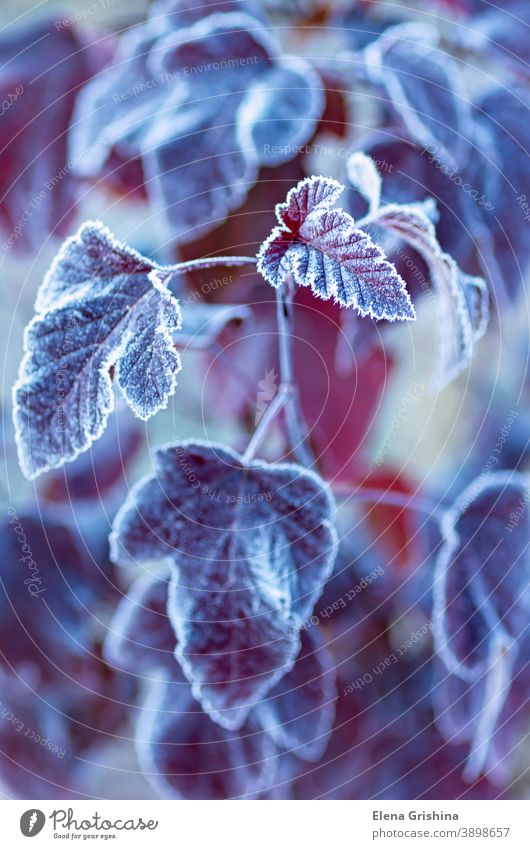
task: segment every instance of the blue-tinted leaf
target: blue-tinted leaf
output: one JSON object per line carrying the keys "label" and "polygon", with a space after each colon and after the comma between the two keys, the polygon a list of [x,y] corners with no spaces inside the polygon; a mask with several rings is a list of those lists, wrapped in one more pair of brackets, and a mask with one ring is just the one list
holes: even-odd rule
{"label": "blue-tinted leaf", "polygon": [[[512,679],[519,663],[525,663],[528,646],[530,605],[530,519],[527,512],[530,499],[530,477],[519,473],[496,473],[485,480],[477,479],[464,491],[452,509],[447,512],[442,523],[444,543],[436,565],[434,606],[435,644],[436,650],[448,673],[440,686],[450,688],[458,705],[448,717],[459,729],[460,735],[469,741],[471,749],[467,769],[468,777],[473,778],[485,767],[496,766],[491,760],[490,743],[509,696]],[[441,728],[448,718],[441,717]],[[445,702],[450,700],[446,691]]]}
{"label": "blue-tinted leaf", "polygon": [[260,18],[261,14],[259,7],[253,0],[157,0],[149,6],[149,19],[157,21],[160,26],[180,27],[191,24],[205,17],[209,14],[215,14],[231,12],[244,12]]}
{"label": "blue-tinted leaf", "polygon": [[[302,632],[302,647],[294,666],[254,709],[252,715],[265,730],[280,749],[290,750],[299,758],[310,761],[318,759],[326,747],[333,723],[336,693],[333,661],[317,628]],[[173,688],[176,706],[187,699],[186,691],[191,687],[182,674],[174,656],[176,638],[167,611],[168,582],[165,578],[149,575],[139,578],[120,604],[110,626],[105,646],[107,659],[116,666],[149,678],[161,674],[167,679],[181,686]],[[211,727],[211,720],[203,713],[206,728]],[[175,719],[175,741],[181,737]],[[202,710],[196,702],[194,712]]]}
{"label": "blue-tinted leaf", "polygon": [[450,167],[463,165],[469,157],[471,148],[472,128],[469,104],[460,84],[458,69],[452,58],[436,47],[437,37],[436,31],[427,25],[407,24],[389,29],[373,44],[368,47],[366,53],[368,69],[374,80],[384,85],[390,99],[406,126],[412,138],[427,149],[437,160]]}
{"label": "blue-tinted leaf", "polygon": [[[167,30],[158,20],[128,31],[121,37],[113,64],[99,73],[80,91],[69,136],[69,150],[75,173],[82,177],[94,176],[100,172],[114,150],[122,156],[129,158],[133,156],[144,129],[145,118],[152,118],[155,109],[160,108],[167,93],[167,79],[150,75],[146,67],[146,60],[150,50]],[[184,84],[175,79],[173,86],[174,93],[184,91]]]}
{"label": "blue-tinted leaf", "polygon": [[373,243],[369,235],[356,227],[350,215],[342,210],[330,210],[344,187],[334,180],[323,177],[311,177],[302,181],[288,193],[286,201],[276,206],[276,215],[280,223],[261,247],[258,256],[258,269],[267,281],[277,288],[285,282],[287,275],[292,274],[296,283],[301,286],[310,286],[314,294],[326,300],[333,299],[342,306],[354,306],[361,315],[379,319],[395,320],[413,319],[415,315],[405,284],[392,264],[385,260],[383,251]]}
{"label": "blue-tinted leaf", "polygon": [[105,646],[106,656],[110,662],[129,671],[145,674],[151,670],[164,669],[171,672],[177,677],[178,665],[175,661],[174,654],[176,639],[167,611],[168,591],[168,578],[148,574],[139,578],[120,603],[112,620]]}
{"label": "blue-tinted leaf", "polygon": [[255,719],[250,718],[239,732],[230,732],[217,725],[204,714],[198,702],[193,699],[189,689],[169,684],[159,683],[154,686],[138,726],[136,741],[139,759],[143,772],[162,798],[206,799],[253,798],[273,782],[276,768],[276,749],[271,739],[260,727]]}
{"label": "blue-tinted leaf", "polygon": [[373,160],[368,156],[361,152],[355,152],[348,158],[347,165],[347,171],[349,180],[353,187],[358,190],[367,202],[369,206],[369,213],[371,214],[375,212],[379,206],[381,197],[382,181],[381,176]]}
{"label": "blue-tinted leaf", "polygon": [[372,218],[374,223],[390,230],[414,248],[424,259],[429,269],[432,285],[437,297],[441,338],[440,353],[440,379],[443,386],[468,366],[473,356],[475,344],[485,332],[488,320],[488,292],[485,282],[480,278],[466,275],[461,271],[453,258],[441,249],[432,220],[432,200],[423,203],[407,204],[387,204]]}
{"label": "blue-tinted leaf", "polygon": [[243,123],[248,122],[250,135],[257,152],[260,165],[270,167],[278,165],[295,155],[298,148],[310,138],[316,128],[316,120],[322,112],[324,104],[320,80],[312,69],[302,60],[285,57],[279,66],[271,68],[263,78],[259,78],[249,89],[246,102],[241,112],[240,118]]}
{"label": "blue-tinted leaf", "polygon": [[14,415],[21,468],[29,478],[74,458],[102,434],[114,404],[110,368],[114,367],[121,391],[134,413],[144,420],[166,406],[175,386],[181,360],[173,345],[171,333],[180,327],[180,310],[178,303],[165,286],[166,272],[125,245],[118,243],[102,224],[86,223],[63,247],[48,274],[37,299],[37,309],[41,311],[28,326],[25,336],[25,355],[21,363],[19,379],[14,389]]}
{"label": "blue-tinted leaf", "polygon": [[262,724],[279,747],[290,751],[299,758],[309,761],[318,761],[326,748],[334,721],[336,692],[333,661],[317,628],[313,628],[302,633],[302,648],[293,669],[270,691],[257,709],[257,714]]}
{"label": "blue-tinted leaf", "polygon": [[324,105],[321,80],[303,60],[280,58],[276,45],[256,19],[240,13],[212,14],[185,28],[180,12],[170,13],[155,15],[144,27],[124,38],[118,60],[88,85],[81,96],[71,137],[71,154],[84,176],[98,176],[114,151],[131,158],[142,157],[148,193],[163,211],[173,238],[185,243],[214,228],[241,204],[255,182],[260,165],[276,164],[296,158],[298,147],[312,136]]}
{"label": "blue-tinted leaf", "polygon": [[529,6],[526,0],[510,0],[509,4],[487,5],[485,9],[470,22],[470,32],[467,26],[464,37],[471,50],[483,49],[487,57],[494,56],[519,76],[527,79],[530,75],[530,58],[529,43],[527,35],[530,24]]}
{"label": "blue-tinted leaf", "polygon": [[[483,183],[486,170],[483,163],[476,164],[479,159],[479,151],[475,149],[466,166],[457,172],[436,161],[435,157],[407,138],[402,129],[392,127],[373,132],[365,141],[363,148],[379,166],[383,177],[383,200],[391,203],[408,204],[422,201],[427,197],[435,198],[439,217],[436,223],[436,233],[443,250],[453,256],[460,266],[470,271],[478,268],[474,253],[482,249],[479,233],[482,206],[491,199],[491,193]],[[350,201],[355,201],[355,195],[349,200],[352,214],[358,214],[358,210]],[[487,147],[481,139],[479,143],[481,151]]]}
{"label": "blue-tinted leaf", "polygon": [[434,663],[432,699],[437,728],[444,738],[453,745],[465,745],[468,757],[462,772],[464,780],[470,782],[476,781],[483,773],[493,784],[506,785],[512,770],[513,752],[524,731],[527,708],[528,687],[523,692],[523,712],[521,712],[521,700],[516,692],[519,686],[516,675],[516,653],[504,643],[502,636],[498,635],[492,639],[487,661],[475,680],[467,681],[456,675],[450,674],[441,662]]}
{"label": "blue-tinted leaf", "polygon": [[220,445],[184,441],[156,451],[156,475],[141,480],[116,518],[111,543],[113,560],[124,563],[164,558],[171,564],[174,571],[171,587],[169,611],[178,639],[176,655],[193,687],[195,696],[216,721],[228,727],[240,727],[254,704],[291,668],[299,651],[298,631],[316,601],[331,570],[335,555],[335,533],[330,523],[333,503],[319,478],[295,465],[270,465],[259,462],[244,463],[239,455]]}
{"label": "blue-tinted leaf", "polygon": [[526,275],[530,262],[530,243],[528,239],[528,226],[530,218],[530,179],[528,165],[528,153],[530,149],[530,125],[528,118],[530,111],[530,101],[527,88],[523,86],[512,86],[509,92],[504,85],[493,89],[478,103],[476,118],[485,129],[485,137],[488,143],[485,155],[478,159],[479,174],[487,187],[485,193],[493,209],[483,213],[483,220],[490,235],[491,244],[485,248],[482,260],[485,272],[491,278],[491,284],[498,296],[516,301],[526,286]]}

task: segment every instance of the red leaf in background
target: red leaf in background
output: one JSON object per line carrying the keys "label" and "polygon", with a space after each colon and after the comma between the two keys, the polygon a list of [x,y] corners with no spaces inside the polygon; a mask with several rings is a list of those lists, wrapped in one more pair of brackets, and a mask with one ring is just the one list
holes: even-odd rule
{"label": "red leaf in background", "polygon": [[[227,220],[207,235],[200,237],[188,244],[179,247],[179,256],[184,261],[192,260],[199,256],[240,253],[245,254],[256,253],[265,237],[276,224],[274,209],[277,204],[284,200],[288,190],[305,176],[300,155],[296,159],[273,168],[263,168],[260,172],[260,179],[249,193],[243,205],[232,213]],[[192,272],[189,276],[198,283],[203,283],[204,272]],[[238,269],[232,269],[234,276],[238,273]]]}
{"label": "red leaf in background", "polygon": [[325,72],[321,74],[323,80],[325,97],[325,109],[316,132],[327,132],[341,139],[347,139],[349,130],[348,113],[345,94],[338,86],[337,82],[331,78],[327,78]]}
{"label": "red leaf in background", "polygon": [[361,331],[365,323],[370,335],[360,360],[352,341],[351,369],[338,372],[334,368],[338,342],[342,339],[341,323],[341,311],[338,305],[315,299],[309,290],[301,289],[297,292],[295,309],[294,356],[296,378],[300,388],[302,408],[311,434],[311,440],[321,474],[332,481],[342,480],[355,481],[366,467],[366,458],[363,451],[363,441],[374,421],[391,370],[391,360],[383,350],[374,324],[368,319],[357,319]]}
{"label": "red leaf in background", "polygon": [[40,250],[48,234],[66,235],[73,216],[77,187],[69,161],[66,137],[78,91],[90,77],[107,52],[105,45],[94,39],[94,45],[85,44],[72,27],[49,20],[5,34],[0,38],[0,90],[2,98],[2,143],[0,149],[0,222],[6,234],[5,251],[13,249]]}
{"label": "red leaf in background", "polygon": [[[424,538],[421,527],[426,517],[411,508],[384,504],[384,495],[381,495],[380,500],[368,502],[360,507],[365,513],[365,520],[371,531],[376,546],[382,548],[382,554],[386,555],[387,569],[399,578],[401,573],[418,568],[423,561],[425,553]],[[365,489],[377,489],[389,495],[400,494],[413,498],[416,488],[400,471],[386,468],[373,471],[364,477],[359,487],[360,494]]]}

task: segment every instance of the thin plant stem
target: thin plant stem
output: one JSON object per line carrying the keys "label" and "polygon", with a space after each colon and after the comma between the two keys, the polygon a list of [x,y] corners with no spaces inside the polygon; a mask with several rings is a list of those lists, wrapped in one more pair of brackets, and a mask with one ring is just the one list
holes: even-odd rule
{"label": "thin plant stem", "polygon": [[359,488],[354,490],[341,484],[337,485],[331,485],[336,494],[344,497],[344,502],[365,503],[372,503],[376,506],[392,506],[415,510],[428,515],[440,521],[446,508],[442,505],[436,503],[430,499],[412,494],[393,492],[384,489],[374,488]]}
{"label": "thin plant stem", "polygon": [[171,274],[184,273],[198,269],[207,269],[221,266],[232,267],[238,267],[250,264],[256,265],[256,257],[240,256],[221,256],[217,257],[201,258],[184,262],[169,266],[165,269]]}
{"label": "thin plant stem", "polygon": [[267,431],[274,420],[285,406],[288,400],[289,394],[286,387],[280,387],[280,389],[260,420],[256,429],[248,444],[247,448],[243,456],[243,460],[247,462],[253,458]]}
{"label": "thin plant stem", "polygon": [[310,467],[314,464],[314,457],[308,441],[308,429],[301,408],[298,389],[294,376],[292,352],[293,318],[293,300],[294,290],[292,278],[288,275],[285,285],[279,288],[276,293],[281,385],[287,391],[288,395],[285,411],[286,424],[291,448],[296,459],[305,466]]}
{"label": "thin plant stem", "polygon": [[[309,446],[308,431],[301,409],[298,388],[294,378],[292,354],[293,306],[294,288],[292,278],[288,275],[285,285],[276,291],[281,385],[278,393],[251,439],[245,453],[245,458],[252,457],[271,423],[281,410],[285,409],[286,425],[291,449],[296,459],[305,466],[312,466],[314,462],[313,454]],[[181,263],[166,267],[165,271],[170,275],[219,266],[233,267],[256,264],[256,258],[244,256],[221,256],[219,257],[203,258]]]}

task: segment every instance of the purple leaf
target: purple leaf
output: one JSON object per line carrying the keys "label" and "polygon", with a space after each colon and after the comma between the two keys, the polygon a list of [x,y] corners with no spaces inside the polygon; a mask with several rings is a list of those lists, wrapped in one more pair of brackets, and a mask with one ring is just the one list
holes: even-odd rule
{"label": "purple leaf", "polygon": [[485,332],[488,321],[488,290],[482,278],[468,276],[461,271],[452,257],[441,249],[432,220],[434,207],[432,199],[419,203],[399,205],[391,204],[382,207],[371,219],[371,223],[384,227],[405,241],[421,255],[429,268],[432,285],[437,297],[441,338],[439,375],[438,382],[444,385],[465,369],[472,360],[475,345]]}
{"label": "purple leaf", "polygon": [[149,7],[149,20],[157,20],[163,25],[171,24],[172,27],[180,27],[194,23],[210,14],[216,14],[232,12],[244,12],[260,18],[261,14],[259,7],[251,0],[157,0]]}
{"label": "purple leaf", "polygon": [[170,593],[169,612],[178,640],[176,654],[199,702],[215,721],[229,728],[240,727],[251,709],[267,691],[291,669],[300,648],[298,631],[311,611],[332,568],[335,555],[335,532],[330,522],[333,509],[331,498],[320,479],[295,465],[269,465],[258,461],[245,463],[240,456],[221,445],[182,441],[156,451],[156,475],[147,477],[136,486],[116,518],[111,543],[111,557],[122,564],[161,558],[170,563],[173,571]]}
{"label": "purple leaf", "polygon": [[18,511],[10,506],[7,517],[0,525],[0,641],[2,648],[2,663],[20,669],[25,663],[38,665],[43,680],[58,674],[64,677],[74,675],[80,680],[86,667],[92,664],[91,649],[93,638],[90,613],[97,601],[113,599],[112,586],[105,571],[92,561],[83,539],[73,529],[42,512]]}
{"label": "purple leaf", "polygon": [[230,732],[218,726],[202,712],[200,705],[192,698],[189,688],[159,682],[153,687],[137,728],[136,743],[141,768],[155,789],[163,798],[210,799],[253,798],[272,784],[276,770],[276,750],[273,742],[252,717],[238,733]]}
{"label": "purple leaf", "polygon": [[[299,758],[309,761],[317,760],[322,754],[327,744],[333,723],[336,693],[333,661],[317,628],[302,632],[302,647],[294,666],[254,709],[252,714],[280,749],[290,750]],[[177,704],[183,699],[190,686],[182,674],[174,656],[176,638],[167,611],[168,584],[166,578],[145,574],[135,582],[128,594],[121,602],[112,621],[105,646],[106,658],[115,666],[148,678],[161,671],[164,678],[182,686],[173,688]],[[203,712],[204,722],[207,727],[211,727],[211,720]],[[175,727],[175,740],[179,739],[181,733]],[[195,712],[201,710],[196,703]]]}
{"label": "purple leaf", "polygon": [[25,353],[14,390],[14,415],[21,468],[30,479],[49,469],[58,467],[87,449],[103,432],[114,403],[110,370],[114,366],[119,388],[136,416],[145,420],[165,407],[175,388],[180,359],[171,339],[171,333],[180,327],[180,307],[165,285],[168,272],[117,241],[102,224],[89,222],[81,227],[77,234],[66,242],[47,275],[37,298],[37,314],[25,332]]}
{"label": "purple leaf", "polygon": [[321,757],[327,745],[334,721],[336,693],[333,660],[317,628],[302,632],[302,648],[293,668],[268,694],[256,710],[261,723],[279,747],[290,751],[299,758],[308,761],[316,761]]}
{"label": "purple leaf", "polygon": [[393,105],[403,121],[413,139],[423,146],[441,162],[450,167],[463,165],[469,157],[471,149],[470,144],[473,134],[469,103],[460,85],[458,68],[453,59],[435,46],[438,39],[435,30],[429,26],[414,24],[405,24],[388,29],[378,40],[367,48],[366,55],[368,70],[374,81],[384,86]]}
{"label": "purple leaf", "polygon": [[489,91],[477,106],[477,120],[485,132],[484,153],[478,158],[478,167],[492,210],[482,218],[490,234],[490,244],[486,246],[482,262],[491,279],[491,283],[500,300],[516,302],[526,285],[526,274],[530,261],[530,244],[528,238],[528,223],[530,219],[530,184],[528,164],[528,152],[530,148],[530,135],[528,118],[530,106],[527,87],[513,85],[508,91],[504,84]]}
{"label": "purple leaf", "polygon": [[[436,228],[437,236],[444,251],[454,257],[460,266],[468,271],[478,269],[475,252],[482,249],[477,226],[481,224],[481,209],[490,200],[491,194],[483,184],[484,165],[480,163],[475,174],[476,162],[479,158],[477,149],[465,168],[460,169],[449,169],[426,151],[406,138],[399,128],[386,128],[369,134],[362,148],[379,166],[383,179],[383,199],[389,203],[408,204],[422,201],[428,196],[435,198],[439,215]],[[358,209],[351,204],[354,197],[350,199],[350,210],[353,215],[358,214]],[[470,238],[470,231],[475,239]]]}
{"label": "purple leaf", "polygon": [[[60,709],[53,709],[49,702],[50,693],[42,696],[43,685],[40,681],[38,693],[24,682],[19,673],[0,669],[0,764],[3,792],[9,789],[10,796],[20,799],[24,797],[54,799],[64,797],[78,798],[72,772],[76,754],[71,732],[71,726]],[[43,740],[51,745],[40,745],[36,741]]]}
{"label": "purple leaf", "polygon": [[[510,695],[511,683],[519,664],[525,664],[529,645],[530,583],[530,561],[529,557],[530,523],[528,508],[530,501],[530,477],[520,473],[496,473],[485,480],[477,479],[468,487],[444,517],[441,529],[445,539],[435,569],[434,628],[436,652],[448,672],[440,685],[447,715],[440,718],[442,732],[448,720],[459,729],[458,739],[466,739],[471,747],[466,772],[468,778],[473,779],[485,768],[496,768],[491,752],[491,743],[500,718]],[[450,709],[451,697],[458,701],[454,710]]]}
{"label": "purple leaf", "polygon": [[474,51],[483,50],[486,59],[490,61],[492,57],[499,60],[513,72],[524,79],[528,79],[530,53],[527,35],[530,22],[529,6],[526,0],[517,0],[509,3],[507,9],[505,4],[496,8],[493,4],[487,7],[470,22],[470,27],[466,26],[464,45]]}
{"label": "purple leaf", "polygon": [[392,264],[385,260],[383,251],[373,243],[369,235],[356,227],[353,218],[341,209],[335,210],[330,209],[345,188],[335,180],[323,177],[311,177],[303,180],[288,193],[286,201],[275,206],[279,225],[261,247],[258,256],[258,270],[269,283],[277,288],[284,284],[288,275],[292,274],[297,285],[310,286],[314,294],[325,300],[333,299],[343,307],[354,306],[361,315],[379,319],[396,320],[415,319],[415,313],[404,283]]}
{"label": "purple leaf", "polygon": [[[160,23],[149,22],[144,26],[129,30],[121,37],[113,64],[99,73],[80,92],[69,136],[69,151],[76,175],[83,177],[89,177],[99,174],[114,152],[122,158],[130,159],[134,158],[138,143],[145,129],[144,122],[146,118],[152,118],[155,109],[160,108],[167,93],[167,79],[149,76],[146,66],[146,57],[159,38],[166,30]],[[173,84],[174,93],[184,91],[183,84],[176,79]]]}
{"label": "purple leaf", "polygon": [[213,229],[241,204],[256,181],[260,165],[278,164],[294,158],[313,133],[325,105],[320,78],[304,60],[280,57],[275,44],[256,19],[239,13],[213,14],[186,28],[172,29],[183,21],[178,17],[157,17],[123,39],[117,62],[92,81],[82,92],[71,137],[71,155],[79,164],[80,174],[98,177],[114,151],[131,158],[142,157],[148,193],[163,213],[173,239],[186,243]]}
{"label": "purple leaf", "polygon": [[147,574],[138,579],[120,603],[113,618],[105,645],[105,652],[109,662],[130,672],[145,674],[151,670],[163,669],[176,675],[179,669],[174,657],[176,639],[167,610],[168,592],[168,578]]}
{"label": "purple leaf", "polygon": [[80,40],[71,25],[58,26],[52,18],[27,27],[4,29],[0,41],[0,78],[2,129],[2,142],[0,160],[0,223],[7,236],[3,250],[20,249],[40,251],[50,234],[65,235],[70,225],[76,201],[77,185],[69,161],[66,138],[78,90],[90,77],[99,53],[97,45],[89,47]]}

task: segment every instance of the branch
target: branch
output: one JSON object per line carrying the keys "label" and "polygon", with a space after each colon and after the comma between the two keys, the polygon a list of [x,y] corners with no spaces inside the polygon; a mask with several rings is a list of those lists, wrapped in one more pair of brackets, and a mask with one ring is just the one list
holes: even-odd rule
{"label": "branch", "polygon": [[289,397],[289,393],[285,386],[281,387],[259,422],[255,431],[249,442],[246,450],[243,456],[244,461],[248,462],[253,458],[266,433],[270,426],[277,416],[285,406]]}
{"label": "branch", "polygon": [[286,284],[278,289],[276,293],[279,340],[280,368],[281,385],[289,395],[285,409],[287,429],[291,448],[296,459],[305,466],[310,467],[314,465],[315,459],[309,444],[308,429],[301,408],[298,387],[295,381],[292,356],[293,306],[294,287],[291,275],[288,275]]}
{"label": "branch", "polygon": [[376,506],[392,506],[419,511],[432,517],[439,521],[447,508],[442,504],[438,504],[431,500],[415,494],[400,493],[378,488],[358,488],[354,489],[344,484],[332,484],[333,492],[344,497],[344,502],[365,503],[372,503]]}
{"label": "branch", "polygon": [[239,267],[250,264],[256,265],[256,257],[240,256],[220,256],[218,257],[209,257],[192,260],[175,264],[166,268],[169,273],[174,274],[184,273],[198,269],[207,269],[221,266],[230,267]]}

